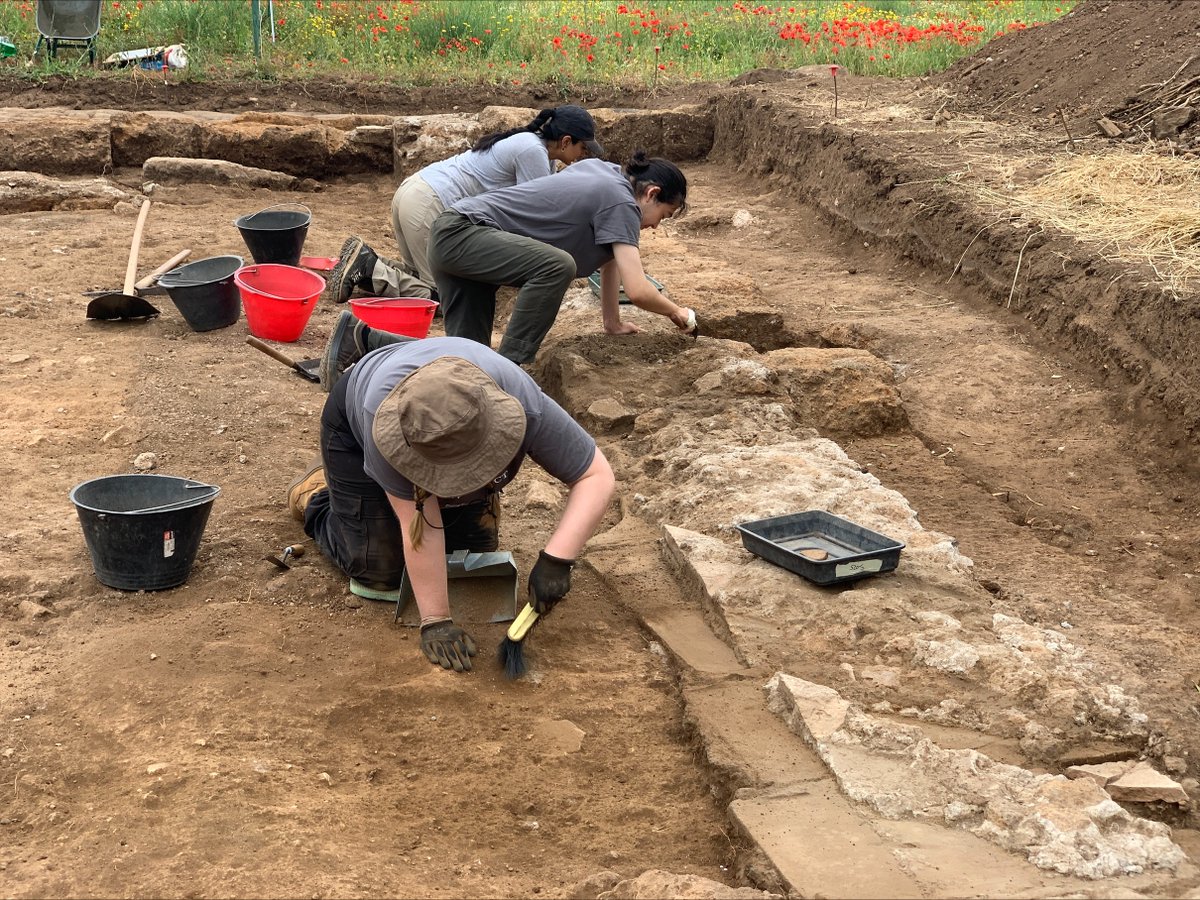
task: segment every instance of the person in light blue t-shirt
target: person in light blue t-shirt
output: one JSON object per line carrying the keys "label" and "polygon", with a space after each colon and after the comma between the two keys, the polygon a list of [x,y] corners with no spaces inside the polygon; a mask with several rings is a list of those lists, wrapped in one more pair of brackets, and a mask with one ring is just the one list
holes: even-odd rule
{"label": "person in light blue t-shirt", "polygon": [[357,288],[376,296],[431,298],[436,288],[428,257],[431,225],[438,215],[456,202],[489,191],[530,181],[553,173],[557,162],[569,165],[581,159],[602,157],[604,149],[595,139],[595,124],[591,115],[580,106],[566,105],[544,109],[528,125],[483,136],[467,151],[429,165],[405,179],[395,193],[391,206],[391,221],[401,259],[394,261],[382,258],[359,236],[350,236],[343,245],[338,262],[328,280],[328,296],[339,303],[347,301]]}

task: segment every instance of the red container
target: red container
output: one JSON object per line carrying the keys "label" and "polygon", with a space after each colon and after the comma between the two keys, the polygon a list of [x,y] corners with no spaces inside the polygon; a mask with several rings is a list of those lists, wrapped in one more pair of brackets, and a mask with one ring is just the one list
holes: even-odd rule
{"label": "red container", "polygon": [[294,342],[301,336],[314,310],[326,283],[322,277],[301,268],[279,264],[262,264],[243,267],[234,273],[234,280],[239,289],[248,327],[251,333],[259,338],[281,342]]}
{"label": "red container", "polygon": [[395,334],[419,338],[427,337],[435,311],[439,305],[436,301],[420,298],[359,298],[349,300],[353,314],[369,326]]}

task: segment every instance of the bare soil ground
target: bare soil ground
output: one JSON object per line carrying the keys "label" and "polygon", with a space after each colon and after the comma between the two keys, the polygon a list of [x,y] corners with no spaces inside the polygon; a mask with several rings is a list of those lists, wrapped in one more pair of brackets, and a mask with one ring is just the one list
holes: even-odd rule
{"label": "bare soil ground", "polygon": [[[535,636],[533,678],[508,684],[485,659],[469,678],[433,670],[385,605],[350,605],[343,580],[314,553],[281,575],[260,558],[302,538],[283,506],[285,486],[315,450],[322,393],[244,345],[245,324],[197,335],[162,297],[163,318],[139,325],[86,323],[80,291],[119,284],[135,213],[128,208],[6,216],[0,223],[0,376],[3,392],[0,570],[0,753],[0,891],[7,895],[557,896],[604,868],[632,875],[653,867],[736,883],[739,848],[683,720],[670,664],[644,635],[620,588],[582,566],[570,602]],[[689,168],[692,214],[645,240],[648,270],[714,323],[711,334],[767,348],[794,345],[862,347],[894,368],[905,419],[822,425],[822,431],[918,510],[923,526],[953,536],[998,610],[1067,631],[1102,671],[1119,671],[1150,717],[1150,740],[1131,743],[1131,751],[1181,756],[1191,777],[1200,740],[1200,653],[1195,646],[1200,492],[1193,467],[1193,411],[1138,384],[1081,330],[1062,327],[1047,298],[1089,309],[1113,265],[1071,249],[1096,277],[1031,270],[1012,304],[998,303],[987,274],[1018,269],[1015,249],[949,278],[953,262],[916,251],[889,229],[890,178],[900,171],[910,183],[981,160],[968,141],[911,129],[912,116],[874,114],[888,104],[930,116],[946,102],[922,84],[877,88],[859,80],[860,116],[812,143],[859,165],[855,177],[831,184],[817,149],[805,161],[771,156],[786,134],[740,134],[739,105],[797,102],[796,133],[818,134],[823,96],[803,86],[744,88],[725,107],[712,160]],[[222,486],[190,582],[171,592],[126,595],[94,580],[68,490],[87,478],[126,471],[140,452],[156,453],[159,470]],[[662,420],[696,427],[725,411],[720,394],[695,395],[687,368],[670,362],[684,348],[655,321],[629,342],[595,335],[599,319],[577,298],[546,347],[581,350],[608,375],[612,396],[666,395]],[[157,191],[143,248],[144,270],[186,245],[195,258],[242,250],[232,219],[293,195],[189,185]],[[394,184],[382,175],[334,182],[305,199],[315,210],[306,252],[332,255],[349,232],[389,247],[385,210]],[[506,496],[502,538],[526,572],[556,515],[527,493],[543,476],[528,470]],[[629,514],[631,498],[669,493],[672,478],[640,456],[643,437],[606,435],[625,498],[605,527]],[[993,165],[1057,152],[1055,140],[1015,125],[988,147]],[[958,196],[928,245],[969,247],[969,202]],[[69,84],[54,87],[58,104],[135,106],[142,100]],[[1065,734],[1054,744],[1008,749],[1013,760],[1054,770],[1073,747]],[[931,672],[905,687],[911,697],[972,696],[962,681]],[[322,304],[292,354],[317,355],[339,310]],[[475,108],[501,99],[467,93],[363,112]],[[336,97],[308,107],[308,87],[278,85],[271,108],[333,111]],[[228,110],[252,97],[218,86],[189,95],[188,106]],[[836,682],[839,659],[808,652],[793,660],[805,677]],[[1137,808],[1173,822],[1182,845],[1194,847],[1191,812]],[[476,630],[486,655],[502,635],[494,625]],[[43,104],[8,84],[9,105]],[[972,872],[945,873],[969,894]],[[739,306],[778,313],[737,320]],[[114,175],[135,187],[139,172]],[[34,617],[26,600],[51,611]]]}

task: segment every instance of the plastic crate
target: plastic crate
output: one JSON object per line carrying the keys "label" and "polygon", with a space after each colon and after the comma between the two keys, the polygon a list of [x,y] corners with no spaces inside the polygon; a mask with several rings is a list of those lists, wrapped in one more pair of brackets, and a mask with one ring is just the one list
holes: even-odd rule
{"label": "plastic crate", "polygon": [[[826,511],[814,510],[743,523],[735,526],[741,534],[743,545],[750,552],[818,584],[825,585],[847,582],[894,570],[905,544]],[[801,550],[824,551],[828,558],[817,560],[802,555]]]}

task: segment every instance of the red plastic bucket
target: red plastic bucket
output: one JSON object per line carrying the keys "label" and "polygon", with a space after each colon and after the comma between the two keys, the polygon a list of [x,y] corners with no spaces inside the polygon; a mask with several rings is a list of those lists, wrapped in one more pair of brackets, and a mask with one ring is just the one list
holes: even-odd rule
{"label": "red plastic bucket", "polygon": [[248,327],[251,333],[259,338],[281,342],[294,342],[301,336],[317,304],[318,299],[325,286],[324,278],[301,268],[279,264],[263,264],[243,267],[234,273],[234,280],[239,289]]}
{"label": "red plastic bucket", "polygon": [[419,338],[427,337],[435,311],[439,305],[436,301],[420,298],[359,298],[349,300],[353,314],[369,326],[395,334]]}

